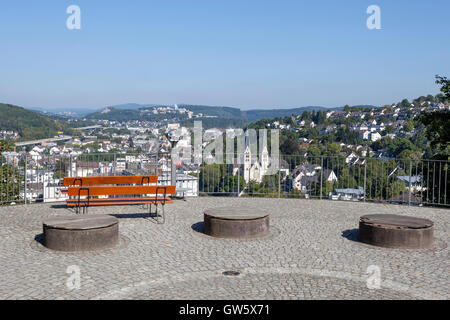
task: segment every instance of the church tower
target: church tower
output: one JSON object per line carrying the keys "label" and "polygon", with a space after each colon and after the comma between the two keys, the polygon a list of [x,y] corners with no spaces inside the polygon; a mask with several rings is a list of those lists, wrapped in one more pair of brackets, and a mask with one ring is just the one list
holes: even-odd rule
{"label": "church tower", "polygon": [[247,144],[247,146],[244,153],[244,179],[246,183],[248,183],[250,179],[250,170],[252,165],[251,162],[251,153],[250,148]]}
{"label": "church tower", "polygon": [[261,162],[262,174],[263,176],[266,172],[269,166],[269,154],[267,148],[267,146],[264,146],[261,155]]}

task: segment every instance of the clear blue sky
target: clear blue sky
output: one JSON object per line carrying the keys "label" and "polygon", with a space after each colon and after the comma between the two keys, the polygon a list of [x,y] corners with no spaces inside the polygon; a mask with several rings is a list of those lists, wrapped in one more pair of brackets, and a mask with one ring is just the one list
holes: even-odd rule
{"label": "clear blue sky", "polygon": [[[434,82],[434,74],[450,76],[450,0],[414,1],[410,0],[286,1],[243,0],[173,1],[50,0],[34,1],[0,1],[0,101],[25,106],[36,106],[48,108],[79,107],[99,108],[108,105],[126,103],[183,103],[236,106],[243,109],[280,107],[284,108],[310,105],[335,106],[363,104],[380,105],[439,91]],[[81,30],[67,30],[66,25],[66,9],[71,3],[81,7]],[[367,30],[367,7],[373,3],[381,7],[381,30]]]}

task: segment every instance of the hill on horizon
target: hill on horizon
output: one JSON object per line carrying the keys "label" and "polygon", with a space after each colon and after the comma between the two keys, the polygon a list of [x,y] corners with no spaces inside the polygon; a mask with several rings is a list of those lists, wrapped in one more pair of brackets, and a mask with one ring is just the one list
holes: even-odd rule
{"label": "hill on horizon", "polygon": [[50,138],[58,134],[58,131],[66,131],[71,130],[63,122],[51,117],[14,105],[0,103],[0,129],[18,132],[21,137],[21,140],[29,140]]}
{"label": "hill on horizon", "polygon": [[[280,109],[262,109],[242,110],[236,107],[218,106],[196,105],[178,104],[178,108],[184,108],[191,111],[195,114],[202,114],[203,116],[220,118],[222,124],[226,124],[226,119],[231,120],[235,123],[239,120],[239,123],[249,123],[266,118],[272,118],[289,116],[293,114],[300,115],[305,111],[334,110],[339,108],[329,108],[318,106],[309,106],[296,108]],[[117,106],[111,106],[87,115],[86,119],[96,119],[122,121],[135,120],[157,121],[163,118],[167,118],[169,115],[156,115],[152,113],[145,112],[145,110],[151,109],[156,105],[124,104]],[[178,115],[173,115],[173,120],[184,120],[186,119]],[[131,106],[131,109],[126,109],[127,106]],[[138,108],[139,105],[143,107]]]}

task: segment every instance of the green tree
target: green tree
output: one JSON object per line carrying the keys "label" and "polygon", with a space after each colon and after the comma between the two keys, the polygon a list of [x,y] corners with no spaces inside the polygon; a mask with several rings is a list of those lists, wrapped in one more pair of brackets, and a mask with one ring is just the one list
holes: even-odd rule
{"label": "green tree", "polygon": [[408,119],[405,124],[404,126],[404,130],[407,132],[411,132],[414,128],[414,123],[413,119]]}
{"label": "green tree", "polygon": [[8,142],[4,140],[0,140],[0,154],[5,151],[12,151],[13,149],[12,145]]}
{"label": "green tree", "polygon": [[427,138],[431,141],[431,146],[433,149],[435,154],[445,158],[449,156],[450,152],[450,113],[447,109],[445,111],[429,113],[425,113],[421,115],[420,120],[426,129],[426,134]]}
{"label": "green tree", "polygon": [[199,181],[199,187],[201,191],[206,192],[214,193],[216,192],[220,192],[220,188],[222,180],[224,176],[223,166],[216,164],[208,164],[203,167],[200,172]]}
{"label": "green tree", "polygon": [[229,174],[224,177],[220,183],[220,192],[231,193],[235,193],[243,191],[245,188],[245,181],[243,177],[241,176]]}
{"label": "green tree", "polygon": [[386,133],[384,134],[392,134],[394,131],[394,127],[391,125],[387,125],[385,128],[384,132]]}
{"label": "green tree", "polygon": [[404,108],[410,107],[411,103],[407,100],[409,99],[404,99],[400,102],[400,106]]}
{"label": "green tree", "polygon": [[23,186],[21,187],[23,180],[23,175],[20,174],[17,167],[13,165],[6,162],[5,158],[0,156],[0,190],[0,197],[2,201],[9,202],[13,201],[17,202],[22,200],[20,196],[20,189],[23,189]]}
{"label": "green tree", "polygon": [[290,138],[288,138],[284,140],[284,141],[280,146],[280,150],[281,154],[290,155],[298,154],[300,147],[299,143],[295,140]]}
{"label": "green tree", "polygon": [[445,77],[438,75],[436,75],[436,84],[438,84],[441,86],[440,90],[443,94],[445,98],[445,99],[450,100],[450,80]]}

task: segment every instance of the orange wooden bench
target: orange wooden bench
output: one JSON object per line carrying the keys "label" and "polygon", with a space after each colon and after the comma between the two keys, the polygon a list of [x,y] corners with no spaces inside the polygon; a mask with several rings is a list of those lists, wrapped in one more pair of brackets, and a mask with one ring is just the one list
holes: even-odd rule
{"label": "orange wooden bench", "polygon": [[[175,194],[176,190],[175,186],[149,185],[157,183],[157,176],[103,176],[99,177],[68,177],[64,178],[64,185],[68,186],[67,193],[69,197],[67,204],[68,207],[75,207],[77,214],[83,207],[83,212],[87,212],[88,206],[130,205],[138,204],[145,205],[149,204],[149,213],[151,213],[151,205],[156,204],[156,215],[158,218],[158,204],[162,205],[163,215],[164,217],[164,205],[173,202],[169,195]],[[100,198],[97,196],[109,196],[105,198]]]}

